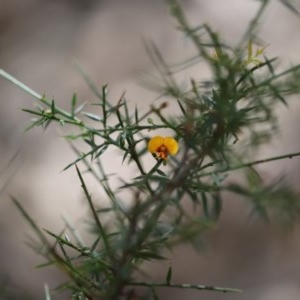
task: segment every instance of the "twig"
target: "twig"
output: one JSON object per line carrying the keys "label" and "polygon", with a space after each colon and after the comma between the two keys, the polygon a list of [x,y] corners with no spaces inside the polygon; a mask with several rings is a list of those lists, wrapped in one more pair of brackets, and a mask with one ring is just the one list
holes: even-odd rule
{"label": "twig", "polygon": [[238,293],[242,293],[242,290],[233,288],[226,288],[213,286],[209,286],[196,284],[185,284],[163,283],[155,283],[137,282],[136,282],[127,283],[127,285],[133,286],[154,287],[168,287],[186,289],[206,290],[213,291],[221,292],[225,293],[229,292]]}
{"label": "twig", "polygon": [[209,176],[213,174],[217,174],[240,169],[247,167],[253,166],[259,164],[265,163],[278,160],[289,158],[290,159],[297,156],[300,156],[300,152],[293,152],[295,153],[284,154],[286,155],[275,156],[270,158],[258,160],[234,166],[228,166],[224,168],[217,170],[211,172],[203,173],[199,175],[200,177]]}

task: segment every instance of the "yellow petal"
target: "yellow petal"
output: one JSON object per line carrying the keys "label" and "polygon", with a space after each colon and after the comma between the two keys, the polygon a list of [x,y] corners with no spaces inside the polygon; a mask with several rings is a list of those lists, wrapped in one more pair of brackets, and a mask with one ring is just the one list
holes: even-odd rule
{"label": "yellow petal", "polygon": [[165,147],[166,147],[169,154],[174,155],[178,152],[178,147],[179,149],[177,141],[174,138],[170,137],[165,137],[163,143]]}
{"label": "yellow petal", "polygon": [[159,147],[163,145],[164,139],[163,137],[159,136],[155,136],[149,140],[148,145],[148,151],[151,153],[155,153]]}

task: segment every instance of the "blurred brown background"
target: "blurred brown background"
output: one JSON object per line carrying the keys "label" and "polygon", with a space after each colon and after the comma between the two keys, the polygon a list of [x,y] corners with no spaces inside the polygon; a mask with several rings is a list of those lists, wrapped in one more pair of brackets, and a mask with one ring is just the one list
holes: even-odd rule
{"label": "blurred brown background", "polygon": [[[169,62],[174,62],[188,56],[192,49],[188,42],[175,29],[175,21],[170,17],[166,3],[159,0],[26,0],[0,0],[0,66],[39,93],[52,97],[63,107],[68,108],[73,92],[77,91],[80,102],[93,102],[95,98],[86,85],[74,65],[75,58],[98,86],[109,83],[111,99],[117,99],[125,89],[128,100],[146,108],[155,96],[140,86],[138,82],[140,72],[154,70],[143,46],[143,39],[153,40]],[[58,232],[62,227],[61,215],[67,216],[76,223],[82,214],[82,206],[79,195],[80,188],[74,171],[59,173],[75,156],[60,137],[60,127],[51,126],[45,133],[40,128],[22,134],[30,119],[20,108],[32,108],[33,99],[4,80],[0,78],[0,170],[18,149],[22,149],[18,172],[0,198],[0,287],[7,287],[7,295],[2,299],[44,299],[43,288],[45,282],[52,288],[63,279],[55,270],[33,270],[33,266],[43,261],[25,245],[26,234],[30,231],[11,203],[8,195],[12,194],[22,202],[43,227]],[[200,255],[190,247],[182,247],[176,250],[172,259],[174,281],[243,288],[244,294],[218,294],[211,292],[161,290],[161,299],[189,299],[300,300],[300,255],[299,228],[285,235],[255,219],[249,218],[250,207],[241,200],[227,195],[224,212],[219,225],[208,237],[207,249]],[[258,1],[250,0],[191,0],[182,2],[193,24],[207,22],[232,42],[236,41],[257,9]],[[281,56],[283,64],[288,65],[300,61],[300,41],[299,37],[300,19],[274,0],[265,15],[261,35],[268,45],[267,52],[269,56]],[[278,155],[299,150],[299,98],[292,101],[289,110],[282,107],[278,110],[283,133],[264,149],[260,156]],[[269,177],[284,172],[298,191],[299,169],[299,158],[259,167]],[[181,79],[183,84],[192,76],[196,78],[205,77],[205,69],[197,66],[191,73],[183,74]],[[168,266],[167,262],[160,268],[150,264],[155,280],[162,279]],[[64,299],[62,295],[52,298]],[[115,164],[112,156],[109,162]],[[0,179],[6,179],[6,172]]]}

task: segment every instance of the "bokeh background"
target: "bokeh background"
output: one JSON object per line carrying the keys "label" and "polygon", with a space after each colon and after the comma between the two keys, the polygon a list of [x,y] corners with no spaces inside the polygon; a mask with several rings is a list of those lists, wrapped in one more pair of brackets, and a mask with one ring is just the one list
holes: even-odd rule
{"label": "bokeh background", "polygon": [[[155,98],[155,94],[142,87],[139,82],[141,72],[152,72],[154,68],[145,51],[143,40],[154,41],[168,62],[180,61],[191,53],[192,47],[175,28],[176,23],[170,15],[165,0],[26,0],[0,0],[0,66],[38,92],[54,98],[63,108],[68,108],[72,94],[76,91],[80,102],[93,102],[95,98],[76,69],[74,62],[76,59],[98,86],[108,83],[112,101],[116,101],[125,89],[127,99],[142,109],[148,106]],[[31,118],[20,109],[33,107],[33,99],[1,78],[0,83],[0,171],[4,168],[7,162],[21,148],[19,158],[11,168],[0,173],[1,185],[10,175],[16,165],[18,171],[0,196],[0,292],[0,299],[44,299],[44,284],[54,287],[64,279],[55,269],[34,270],[34,265],[43,262],[25,243],[29,229],[10,201],[9,195],[13,195],[21,201],[42,227],[59,232],[63,225],[62,215],[79,224],[83,212],[78,180],[74,171],[60,172],[75,157],[61,137],[63,131],[57,126],[51,126],[45,133],[39,128],[23,133]],[[211,292],[188,291],[161,289],[161,299],[187,299],[300,300],[300,240],[298,227],[287,234],[250,216],[251,207],[241,199],[226,194],[223,215],[217,227],[206,237],[207,243],[201,254],[197,253],[191,246],[179,247],[172,255],[173,281],[196,283],[242,288],[246,291],[242,294],[218,294]],[[258,7],[258,0],[187,0],[181,1],[192,23],[197,24],[207,22],[229,41],[234,43],[240,36]],[[267,50],[268,56],[279,56],[283,65],[289,65],[300,62],[299,18],[288,10],[278,1],[273,0],[265,15],[261,27],[261,36],[268,46]],[[282,128],[281,134],[271,143],[261,151],[261,156],[278,155],[299,150],[299,98],[291,99],[289,108],[279,107],[278,112]],[[298,192],[300,158],[295,158],[258,167],[268,177],[273,178],[280,174],[287,174],[288,179]],[[153,277],[156,281],[163,278],[170,262],[149,266]],[[192,75],[197,79],[206,76],[205,69],[200,66],[187,73],[183,73],[181,79],[183,85]],[[118,167],[113,155],[107,158],[109,163]],[[65,299],[63,294],[52,299]]]}

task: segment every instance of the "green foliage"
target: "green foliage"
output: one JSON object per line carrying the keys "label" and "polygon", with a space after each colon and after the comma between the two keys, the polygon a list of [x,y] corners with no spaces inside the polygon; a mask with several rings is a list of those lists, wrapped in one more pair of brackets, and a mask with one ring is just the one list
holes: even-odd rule
{"label": "green foliage", "polygon": [[[277,59],[265,57],[264,46],[256,45],[257,26],[268,1],[261,1],[261,7],[238,44],[230,46],[207,24],[194,27],[190,26],[181,8],[176,1],[170,1],[171,12],[177,21],[179,30],[191,41],[195,48],[195,55],[176,65],[168,65],[154,44],[146,43],[147,50],[158,72],[149,83],[157,89],[160,93],[178,105],[178,111],[170,116],[166,113],[167,101],[157,106],[152,105],[145,113],[137,107],[131,109],[123,94],[115,105],[109,99],[106,84],[99,90],[80,68],[80,71],[98,100],[93,104],[98,112],[85,110],[89,108],[79,103],[76,94],[71,98],[70,113],[58,107],[56,102],[38,94],[2,70],[0,74],[36,98],[37,104],[34,109],[23,109],[35,117],[29,128],[40,126],[45,128],[55,121],[63,127],[75,128],[65,136],[77,155],[77,159],[66,166],[65,170],[75,168],[90,211],[91,232],[95,240],[86,246],[75,233],[75,229],[66,221],[66,228],[59,234],[41,230],[17,199],[12,200],[34,230],[38,240],[34,248],[46,258],[46,265],[55,264],[69,277],[69,281],[63,284],[59,289],[69,289],[74,299],[133,299],[138,296],[134,287],[144,287],[156,299],[156,288],[163,287],[233,292],[240,292],[236,289],[197,285],[172,283],[173,267],[168,268],[165,282],[156,283],[135,281],[144,261],[158,261],[165,258],[167,251],[180,243],[190,242],[197,247],[202,243],[201,234],[215,224],[222,213],[222,190],[242,195],[253,204],[253,210],[266,220],[275,219],[285,225],[291,226],[299,219],[300,207],[299,197],[283,182],[279,180],[268,185],[253,170],[253,165],[299,155],[299,152],[257,161],[249,161],[248,151],[254,152],[275,134],[278,126],[274,108],[279,104],[287,105],[288,97],[300,93],[300,65],[281,71],[276,71]],[[168,129],[179,142],[180,150],[177,156],[169,158],[167,162],[153,159],[153,166],[148,170],[142,161],[153,158],[147,150],[147,142],[151,136],[159,135],[159,129]],[[114,175],[108,174],[103,166],[103,154],[118,148],[120,155],[119,161],[123,168],[133,165],[139,174],[133,178],[124,179],[118,189],[112,188],[110,180]],[[205,81],[192,78],[188,87],[183,90],[175,79],[175,69],[185,69],[201,60],[210,67],[210,78]],[[101,203],[96,204],[89,192],[82,171],[86,171],[94,176],[110,201],[109,207]],[[225,178],[238,169],[245,169],[247,176],[246,184],[228,183]],[[83,141],[89,149],[85,153],[76,148],[76,141]],[[46,289],[46,298],[51,299],[50,292]],[[128,204],[128,198],[132,199],[132,205]],[[71,232],[71,237],[66,236],[66,232]]]}

